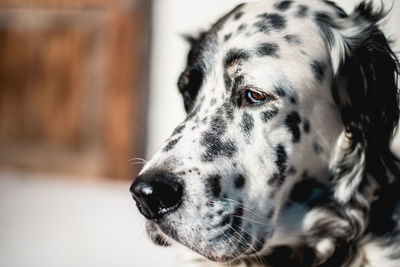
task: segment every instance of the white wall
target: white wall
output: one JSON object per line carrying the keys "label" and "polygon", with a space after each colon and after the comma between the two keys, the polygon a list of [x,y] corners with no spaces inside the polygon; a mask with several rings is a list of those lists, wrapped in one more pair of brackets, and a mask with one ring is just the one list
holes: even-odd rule
{"label": "white wall", "polygon": [[[176,84],[179,74],[183,70],[188,46],[180,35],[184,34],[191,33],[196,33],[201,30],[205,30],[222,15],[244,0],[154,0],[153,21],[152,50],[150,92],[150,106],[148,118],[149,128],[149,132],[147,144],[147,158],[154,154],[165,139],[169,136],[176,125],[184,119],[184,111],[182,101],[179,95]],[[393,39],[400,39],[400,28],[395,26],[400,24],[400,2],[395,0],[383,0],[387,7],[392,6],[393,1],[395,1],[393,9],[389,17],[385,30]],[[361,1],[337,0],[336,2],[348,12],[350,12],[356,3]],[[399,41],[395,45],[395,50],[399,52]],[[379,4],[380,1],[373,0]]]}

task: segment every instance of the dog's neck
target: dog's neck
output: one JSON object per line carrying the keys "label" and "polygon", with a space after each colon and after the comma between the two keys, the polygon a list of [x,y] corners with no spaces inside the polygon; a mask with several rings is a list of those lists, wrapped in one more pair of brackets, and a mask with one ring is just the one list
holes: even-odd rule
{"label": "dog's neck", "polygon": [[[391,160],[391,169],[381,173],[377,172],[374,168],[378,164],[367,160],[367,151],[361,146],[350,147],[350,141],[344,133],[338,140],[338,149],[335,153],[332,162],[324,175],[326,178],[319,181],[307,179],[307,177],[299,177],[299,182],[293,186],[276,219],[276,226],[274,234],[269,242],[270,246],[262,252],[268,262],[277,252],[289,251],[292,259],[291,264],[300,264],[304,266],[312,265],[324,262],[329,262],[337,266],[345,265],[352,266],[360,260],[361,253],[346,253],[345,251],[353,249],[359,249],[364,238],[386,233],[395,227],[397,223],[391,218],[396,207],[394,203],[400,203],[400,197],[396,193],[400,187],[396,175],[400,165],[396,157],[392,154],[388,155],[386,161]],[[376,161],[381,162],[378,155],[369,155],[377,157]],[[321,228],[327,235],[320,234]],[[293,258],[299,254],[301,258]],[[345,248],[340,246],[346,244]]]}

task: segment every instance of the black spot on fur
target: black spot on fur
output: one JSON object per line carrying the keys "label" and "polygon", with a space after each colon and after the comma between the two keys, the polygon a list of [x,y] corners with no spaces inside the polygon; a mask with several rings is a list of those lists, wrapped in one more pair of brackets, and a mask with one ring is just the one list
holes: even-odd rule
{"label": "black spot on fur", "polygon": [[222,220],[219,225],[219,226],[223,226],[227,225],[230,221],[231,220],[231,216],[229,215],[225,215],[222,219]]}
{"label": "black spot on fur", "polygon": [[275,43],[270,43],[267,42],[260,44],[257,49],[257,54],[263,56],[269,56],[278,57],[277,53],[278,49],[278,45]]}
{"label": "black spot on fur", "polygon": [[244,13],[240,11],[241,12],[236,13],[233,18],[235,19],[233,20],[237,20],[241,18]]}
{"label": "black spot on fur", "polygon": [[[279,182],[280,178],[280,176],[278,172],[276,172],[268,179],[267,184],[270,186],[274,186]],[[270,199],[271,198],[272,198],[275,193],[274,189],[271,193]]]}
{"label": "black spot on fur", "polygon": [[240,76],[235,77],[232,89],[233,93],[236,93],[240,88],[243,85],[244,81],[244,77],[240,75]]}
{"label": "black spot on fur", "polygon": [[225,57],[224,63],[224,67],[227,68],[231,67],[232,65],[237,64],[243,61],[246,61],[250,56],[250,55],[247,51],[240,49],[232,49],[230,50],[229,50]]}
{"label": "black spot on fur", "polygon": [[323,151],[323,149],[321,145],[316,142],[314,142],[313,145],[314,152],[318,155],[322,153]]}
{"label": "black spot on fur", "polygon": [[253,130],[254,124],[254,119],[251,115],[246,112],[245,111],[242,115],[242,121],[240,125],[242,130],[246,135],[250,135],[252,128]]}
{"label": "black spot on fur", "polygon": [[222,115],[223,114],[216,114],[212,119],[210,123],[211,131],[217,135],[222,135],[226,131],[227,125],[227,124]]}
{"label": "black spot on fur", "polygon": [[288,115],[287,116],[285,122],[285,124],[289,130],[292,134],[292,142],[294,143],[298,143],[301,137],[299,125],[301,121],[301,119],[299,115],[296,111],[294,111]]}
{"label": "black spot on fur", "polygon": [[179,137],[168,142],[166,146],[164,147],[163,152],[167,152],[173,149],[177,143],[178,143],[182,136]]}
{"label": "black spot on fur", "polygon": [[264,122],[268,122],[269,121],[278,114],[278,110],[276,107],[275,109],[264,111],[261,113],[261,118]]}
{"label": "black spot on fur", "polygon": [[243,24],[239,25],[237,29],[237,33],[239,33],[243,31],[247,26],[246,24]]}
{"label": "black spot on fur", "polygon": [[225,111],[226,117],[226,118],[230,120],[231,122],[234,118],[234,111],[233,107],[229,102],[225,102],[222,106],[224,113]]}
{"label": "black spot on fur", "polygon": [[303,5],[299,5],[298,8],[296,15],[296,17],[302,18],[306,17],[309,9],[307,6]]}
{"label": "black spot on fur", "polygon": [[307,176],[303,180],[295,184],[291,191],[289,198],[293,201],[302,203],[309,199],[314,189],[319,188],[323,186],[314,179]]}
{"label": "black spot on fur", "polygon": [[224,35],[224,40],[225,42],[229,40],[231,38],[232,34],[233,33],[229,33],[229,34]]}
{"label": "black spot on fur", "polygon": [[276,86],[274,87],[276,94],[277,92],[277,95],[281,97],[285,97],[286,95],[286,90],[281,86]]}
{"label": "black spot on fur", "polygon": [[202,156],[202,161],[210,162],[211,161],[218,157],[225,157],[230,158],[237,152],[237,148],[233,141],[228,139],[229,140],[223,140],[220,136],[215,134],[215,133],[209,131],[204,133],[203,134],[200,141],[200,144],[205,147],[206,151],[205,152]]}
{"label": "black spot on fur", "polygon": [[273,6],[276,6],[274,7],[281,11],[285,11],[288,10],[293,2],[294,1],[284,1],[277,3]]}
{"label": "black spot on fur", "polygon": [[296,168],[292,166],[288,169],[287,174],[288,175],[295,175],[297,172]]}
{"label": "black spot on fur", "polygon": [[230,76],[228,75],[227,71],[224,71],[224,81],[226,90],[229,90],[231,88],[232,84],[232,80]]}
{"label": "black spot on fur", "polygon": [[190,111],[189,115],[186,117],[185,122],[188,121],[189,121],[195,117],[200,109],[200,108],[198,105],[197,107]]}
{"label": "black spot on fur", "polygon": [[217,198],[219,197],[222,189],[221,188],[221,176],[219,175],[213,175],[209,177],[208,176],[206,183],[207,192],[212,196],[212,197]]}
{"label": "black spot on fur", "polygon": [[323,38],[328,47],[331,47],[334,41],[334,36],[332,30],[332,28],[336,27],[336,26],[332,17],[328,14],[324,12],[316,12],[315,15],[315,19],[316,23],[319,27]]}
{"label": "black spot on fur", "polygon": [[266,216],[267,219],[270,220],[272,219],[275,212],[275,208],[273,207],[272,206]]}
{"label": "black spot on fur", "polygon": [[281,15],[277,14],[270,14],[265,17],[267,19],[274,29],[279,30],[284,29],[286,26],[286,22],[285,18]]}
{"label": "black spot on fur", "polygon": [[232,228],[233,232],[232,234],[238,234],[239,233],[242,222],[243,210],[243,205],[240,200],[239,203],[236,207],[234,213],[232,217],[233,217],[231,225],[231,230]]}
{"label": "black spot on fur", "polygon": [[323,80],[325,74],[326,66],[324,63],[316,60],[313,60],[310,66],[313,72],[314,77],[318,80],[321,81]]}
{"label": "black spot on fur", "polygon": [[257,16],[258,17],[262,19],[254,24],[261,32],[265,33],[269,33],[272,30],[281,30],[285,28],[286,26],[286,22],[285,18],[281,15],[275,13],[267,14],[269,13],[264,13]]}
{"label": "black spot on fur", "polygon": [[292,104],[296,104],[297,102],[295,97],[293,95],[291,98],[290,96],[290,101]]}
{"label": "black spot on fur", "polygon": [[[275,163],[278,169],[267,182],[269,186],[275,186],[275,190],[276,189],[278,189],[276,187],[282,185],[286,177],[285,173],[287,168],[287,154],[285,149],[283,145],[279,144],[275,149],[276,157]],[[272,191],[270,197],[272,198],[276,191]]]}
{"label": "black spot on fur", "polygon": [[297,45],[301,43],[300,39],[297,35],[293,35],[290,34],[286,35],[285,34],[284,38],[289,44],[293,45]]}
{"label": "black spot on fur", "polygon": [[279,173],[280,175],[284,175],[285,172],[287,167],[287,154],[285,149],[283,145],[281,144],[280,144],[276,147],[275,151],[276,155],[276,160],[275,162],[278,168]]}
{"label": "black spot on fur", "polygon": [[306,134],[308,134],[310,131],[310,122],[306,119],[304,120],[303,129]]}
{"label": "black spot on fur", "polygon": [[244,176],[242,175],[238,175],[235,180],[234,182],[235,188],[239,189],[243,188],[243,187],[245,184],[246,180]]}
{"label": "black spot on fur", "polygon": [[237,107],[241,107],[242,106],[243,98],[239,91],[242,87],[244,83],[244,77],[242,76],[238,76],[234,78],[231,95],[231,97],[230,99],[232,104]]}
{"label": "black spot on fur", "polygon": [[179,134],[184,130],[186,126],[185,124],[182,124],[180,125],[174,129],[173,134],[172,132],[172,136]]}

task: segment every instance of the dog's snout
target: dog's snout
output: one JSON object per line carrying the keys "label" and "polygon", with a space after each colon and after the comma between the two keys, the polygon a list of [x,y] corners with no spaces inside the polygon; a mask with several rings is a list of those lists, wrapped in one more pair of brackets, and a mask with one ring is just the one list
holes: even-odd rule
{"label": "dog's snout", "polygon": [[130,189],[132,195],[140,212],[148,219],[159,219],[167,213],[177,209],[181,203],[183,192],[183,187],[181,183],[177,182],[173,176],[163,173],[158,173],[154,175],[142,175],[136,178]]}

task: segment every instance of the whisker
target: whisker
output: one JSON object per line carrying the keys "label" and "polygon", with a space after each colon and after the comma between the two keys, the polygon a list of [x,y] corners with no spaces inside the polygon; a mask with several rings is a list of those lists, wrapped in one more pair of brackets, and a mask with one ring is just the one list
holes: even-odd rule
{"label": "whisker", "polygon": [[253,235],[252,235],[242,227],[240,226],[238,226],[240,229],[246,233],[251,237],[258,243],[262,245],[265,245],[259,241],[258,238],[257,238]]}
{"label": "whisker", "polygon": [[253,222],[257,224],[259,224],[265,226],[270,226],[270,224],[263,223],[258,221],[256,221],[244,216],[234,215],[234,214],[231,216],[247,220],[248,221]]}
{"label": "whisker", "polygon": [[[238,235],[238,238],[236,238],[233,234],[232,237],[236,239],[238,243],[245,246],[248,245],[249,247],[253,247],[252,246],[248,241],[244,240],[244,237],[230,225],[226,225],[230,228]],[[238,259],[241,263],[245,265],[245,263],[241,257],[239,253],[235,253]],[[245,242],[247,243],[244,243]]]}
{"label": "whisker", "polygon": [[240,204],[240,207],[252,214],[261,218],[263,218],[265,217],[259,214],[254,210],[247,207],[243,205],[244,204],[236,200],[228,198],[221,198],[221,200],[225,200],[236,203]]}
{"label": "whisker", "polygon": [[[224,233],[222,229],[217,229],[222,233],[220,234],[224,235],[227,241],[228,242],[223,241],[224,244],[227,245],[228,248],[233,252],[234,252],[235,255],[238,256],[233,247],[232,246],[230,246],[233,245],[232,242],[228,236]],[[230,243],[232,244],[231,245],[230,245],[229,243]],[[229,263],[231,266],[230,262]]]}
{"label": "whisker", "polygon": [[134,162],[138,162],[147,163],[148,161],[142,158],[133,158],[128,161],[130,163]]}

